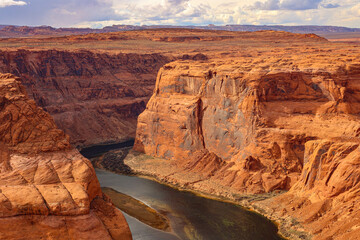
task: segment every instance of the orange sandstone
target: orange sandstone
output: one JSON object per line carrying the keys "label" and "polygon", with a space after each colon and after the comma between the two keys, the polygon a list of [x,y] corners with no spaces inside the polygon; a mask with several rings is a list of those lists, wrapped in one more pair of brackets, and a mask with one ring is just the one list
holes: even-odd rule
{"label": "orange sandstone", "polygon": [[[283,32],[238,32],[195,30],[188,29],[160,29],[152,30],[80,35],[48,38],[44,37],[39,38],[0,39],[0,72],[8,72],[20,77],[23,84],[32,99],[53,117],[58,127],[70,136],[70,141],[74,146],[82,147],[99,144],[125,141],[135,136],[137,117],[145,108],[147,102],[151,96],[158,70],[165,64],[176,59],[192,60],[205,60],[209,58],[242,54],[251,56],[261,49],[266,50],[269,44],[276,42],[276,46],[283,47],[288,45],[286,38],[291,37],[293,43],[301,44],[304,40],[310,43],[309,47],[315,47],[328,41],[315,35],[294,34]],[[37,30],[45,31],[50,30],[42,27]],[[25,27],[24,31],[31,30]]]}
{"label": "orange sandstone", "polygon": [[282,48],[249,57],[240,57],[214,58],[202,61],[178,61],[165,65],[158,74],[155,90],[144,112],[139,116],[135,146],[135,150],[157,157],[141,160],[128,159],[124,162],[139,172],[152,175],[170,183],[186,188],[222,196],[236,200],[243,194],[265,193],[277,190],[289,190],[287,194],[261,202],[253,203],[259,208],[265,209],[269,216],[275,219],[293,218],[301,224],[288,226],[309,232],[317,239],[360,239],[359,223],[359,208],[355,206],[359,194],[360,174],[359,170],[360,94],[360,50],[350,47],[339,49],[335,46],[324,42],[324,49],[306,52],[306,42],[302,45],[293,46],[291,50]]}
{"label": "orange sandstone", "polygon": [[0,203],[0,239],[7,239],[33,239],[131,239],[131,234],[125,219],[121,212],[110,203],[102,193],[94,170],[89,161],[80,155],[78,151],[71,147],[64,132],[58,129],[50,115],[35,105],[34,101],[29,99],[25,89],[17,78],[9,74],[0,74]]}

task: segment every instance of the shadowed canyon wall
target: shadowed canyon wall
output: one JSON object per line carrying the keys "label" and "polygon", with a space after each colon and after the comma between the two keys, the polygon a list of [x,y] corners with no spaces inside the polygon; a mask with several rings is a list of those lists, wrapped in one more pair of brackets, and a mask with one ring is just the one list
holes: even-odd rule
{"label": "shadowed canyon wall", "polygon": [[159,54],[115,54],[95,53],[81,50],[73,52],[52,50],[40,51],[17,50],[15,51],[0,51],[0,71],[12,73],[20,77],[29,94],[36,102],[40,106],[52,115],[58,127],[70,136],[71,143],[80,147],[109,142],[117,142],[133,138],[135,134],[137,116],[143,111],[153,89],[158,69],[170,60]]}
{"label": "shadowed canyon wall", "polygon": [[51,116],[35,105],[34,100],[30,100],[25,89],[19,79],[10,74],[0,74],[0,228],[0,239],[52,239],[131,239],[130,230],[122,213],[113,206],[102,193],[94,170],[89,160],[81,156],[79,152],[70,145],[68,138],[63,131],[57,128]]}

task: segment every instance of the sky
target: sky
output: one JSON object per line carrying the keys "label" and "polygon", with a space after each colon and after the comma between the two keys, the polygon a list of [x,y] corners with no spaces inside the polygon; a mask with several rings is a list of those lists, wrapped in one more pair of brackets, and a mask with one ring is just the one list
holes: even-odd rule
{"label": "sky", "polygon": [[327,25],[351,27],[360,27],[360,0],[81,0],[0,0],[0,25],[21,25],[34,26],[47,25],[55,27],[88,27],[99,28],[115,24],[146,25],[204,25],[213,24],[217,25],[236,24],[269,25],[279,24],[284,25]]}

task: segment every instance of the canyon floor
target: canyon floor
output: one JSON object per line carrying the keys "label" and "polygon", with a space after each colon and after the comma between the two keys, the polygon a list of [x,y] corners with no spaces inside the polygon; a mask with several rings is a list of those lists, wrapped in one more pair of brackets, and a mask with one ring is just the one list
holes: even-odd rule
{"label": "canyon floor", "polygon": [[[135,138],[135,150],[152,157],[125,159],[124,164],[134,171],[154,176],[159,180],[185,188],[234,200],[239,196],[254,196],[260,196],[251,206],[281,223],[287,235],[295,239],[311,236],[315,239],[356,239],[360,238],[359,211],[355,204],[359,197],[359,156],[360,44],[356,42],[330,42],[326,39],[313,34],[297,34],[273,31],[243,32],[211,31],[182,29],[159,29],[151,30],[41,38],[0,39],[0,72],[8,72],[19,76],[29,95],[35,102],[52,116],[57,126],[70,136],[70,143],[80,148],[100,144],[120,142]],[[283,191],[287,193],[264,200],[262,196]],[[25,135],[13,130],[7,134],[16,139]],[[4,136],[5,142],[14,144],[10,137]],[[48,146],[37,143],[46,150]]]}

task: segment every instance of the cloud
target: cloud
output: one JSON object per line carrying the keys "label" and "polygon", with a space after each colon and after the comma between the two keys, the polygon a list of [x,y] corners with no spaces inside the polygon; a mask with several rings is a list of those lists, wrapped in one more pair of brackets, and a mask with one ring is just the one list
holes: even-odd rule
{"label": "cloud", "polygon": [[262,2],[258,1],[254,3],[254,5],[250,7],[250,9],[259,10],[276,10],[280,9],[280,4],[279,0],[267,0],[266,2]]}
{"label": "cloud", "polygon": [[217,1],[208,0],[206,5],[203,0],[178,0],[174,1],[164,0],[153,0],[153,5],[144,0],[117,0],[113,0],[112,8],[117,17],[102,21],[82,21],[75,26],[87,27],[85,26],[106,26],[116,24],[145,25],[201,25],[214,24],[218,25],[235,24],[246,24],[275,25],[279,24],[292,25],[332,25],[354,27],[358,27],[358,22],[360,22],[359,9],[355,0],[337,0],[305,1],[299,4],[294,0],[267,0],[262,2],[258,2],[258,8],[249,8],[248,4],[248,0],[240,0],[236,2],[232,0],[224,0],[219,5]]}
{"label": "cloud", "polygon": [[63,26],[71,26],[75,23],[86,21],[103,21],[113,19],[118,20],[122,19],[116,14],[112,8],[111,2],[104,0],[60,0],[50,0],[51,4],[48,8],[42,15],[43,21],[46,21],[46,25],[50,25],[58,27]]}
{"label": "cloud", "polygon": [[235,24],[268,24],[305,25],[336,25],[352,27],[359,27],[360,15],[359,0],[224,0],[220,1],[214,0],[90,0],[0,0],[0,6],[14,2],[23,7],[0,7],[0,24],[29,25],[50,25],[56,27],[69,27],[73,26],[90,27],[101,27],[116,24],[147,25],[201,25],[214,24],[218,25]]}
{"label": "cloud", "polygon": [[[315,9],[319,8],[320,4],[323,0],[300,0],[302,1],[296,0],[281,0],[283,1],[277,0],[267,0],[264,2],[256,1],[250,8],[250,9],[257,10],[302,10]],[[338,6],[332,4],[328,4],[325,6],[336,7]]]}
{"label": "cloud", "polygon": [[281,2],[280,7],[281,9],[292,10],[302,10],[313,9],[317,9],[322,1],[323,0],[301,0],[303,1],[295,0],[285,0]]}
{"label": "cloud", "polygon": [[2,8],[10,6],[20,6],[27,5],[27,3],[23,1],[7,0],[0,0],[0,8]]}
{"label": "cloud", "polygon": [[[0,8],[0,24],[7,25],[29,25],[31,26],[48,25],[55,27],[70,27],[82,22],[90,22],[112,20],[121,20],[112,8],[112,2],[109,0],[34,0],[23,0],[27,2],[27,4],[21,7],[16,7]],[[4,0],[0,0],[0,2]]]}
{"label": "cloud", "polygon": [[320,5],[324,8],[337,8],[341,6],[339,4],[335,4],[329,3],[327,4],[322,4]]}
{"label": "cloud", "polygon": [[113,3],[113,7],[112,7],[116,14],[124,20],[123,24],[131,24],[130,22],[137,24],[185,24],[188,22],[196,22],[197,18],[199,18],[207,14],[207,9],[212,8],[206,4],[193,4],[191,0],[173,0],[153,1],[152,4],[148,4],[147,2],[142,4],[128,2],[130,3],[125,4],[120,0],[114,0]]}

